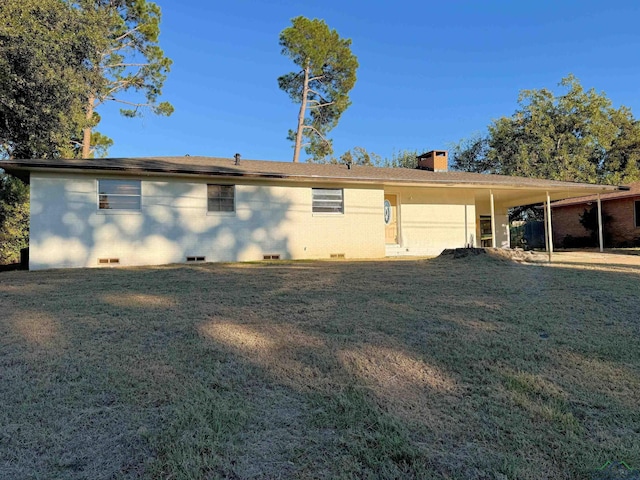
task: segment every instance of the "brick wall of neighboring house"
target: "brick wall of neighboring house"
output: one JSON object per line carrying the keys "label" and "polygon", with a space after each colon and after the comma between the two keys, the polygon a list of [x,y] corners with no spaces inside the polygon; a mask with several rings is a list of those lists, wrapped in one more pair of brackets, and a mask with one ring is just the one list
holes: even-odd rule
{"label": "brick wall of neighboring house", "polygon": [[553,238],[554,246],[563,247],[563,241],[567,235],[577,238],[590,236],[590,232],[585,229],[580,222],[580,217],[584,212],[585,209],[592,208],[586,204],[578,204],[576,205],[570,205],[552,208],[552,220]]}
{"label": "brick wall of neighboring house", "polygon": [[[640,201],[640,197],[632,197],[630,198],[612,199],[601,202],[603,214],[611,217],[605,227],[605,247],[640,245],[640,228],[635,226],[635,201]],[[586,209],[590,209],[596,202],[589,204],[585,203],[573,205],[558,206],[552,209],[552,216],[554,245],[562,247],[564,238],[568,235],[575,237],[587,237],[591,234],[580,223],[580,217]]]}
{"label": "brick wall of neighboring house", "polygon": [[613,199],[603,203],[603,211],[612,217],[607,226],[607,233],[611,236],[612,246],[631,246],[637,244],[640,240],[640,228],[635,226],[635,219],[634,215],[635,201],[640,200],[640,196],[631,198]]}

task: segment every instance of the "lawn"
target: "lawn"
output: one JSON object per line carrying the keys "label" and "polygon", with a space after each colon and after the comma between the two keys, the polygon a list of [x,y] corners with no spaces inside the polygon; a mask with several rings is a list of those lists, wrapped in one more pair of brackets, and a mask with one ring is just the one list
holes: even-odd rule
{"label": "lawn", "polygon": [[110,479],[114,478],[231,479],[324,478],[569,479],[608,478],[599,468],[609,460],[640,468],[640,267],[575,264],[525,265],[481,255],[458,259],[441,257],[432,260],[178,265],[154,268],[0,272],[0,478]]}

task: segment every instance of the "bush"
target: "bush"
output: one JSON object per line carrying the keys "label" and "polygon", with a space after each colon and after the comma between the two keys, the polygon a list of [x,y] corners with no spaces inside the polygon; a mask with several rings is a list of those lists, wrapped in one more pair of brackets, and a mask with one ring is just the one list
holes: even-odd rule
{"label": "bush", "polygon": [[29,222],[29,191],[28,187],[18,179],[0,173],[0,264],[17,263],[20,259],[20,250],[28,246]]}

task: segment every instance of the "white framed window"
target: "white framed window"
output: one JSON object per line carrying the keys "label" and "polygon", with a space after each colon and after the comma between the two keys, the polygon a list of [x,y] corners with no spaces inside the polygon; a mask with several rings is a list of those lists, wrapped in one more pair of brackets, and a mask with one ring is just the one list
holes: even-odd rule
{"label": "white framed window", "polygon": [[235,212],[235,185],[225,185],[207,184],[207,212],[224,212],[231,213]]}
{"label": "white framed window", "polygon": [[312,213],[321,213],[344,214],[344,202],[343,189],[317,188],[312,188]]}
{"label": "white framed window", "polygon": [[124,210],[139,211],[141,208],[141,180],[136,180],[98,179],[98,210]]}

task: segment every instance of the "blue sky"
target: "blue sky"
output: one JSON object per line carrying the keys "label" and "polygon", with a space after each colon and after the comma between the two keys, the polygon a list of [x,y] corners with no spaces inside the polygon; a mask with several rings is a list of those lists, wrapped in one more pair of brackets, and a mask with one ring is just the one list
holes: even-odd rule
{"label": "blue sky", "polygon": [[287,131],[295,126],[298,108],[277,85],[277,77],[294,69],[295,65],[279,53],[278,36],[296,15],[322,19],[343,37],[352,38],[352,50],[359,59],[358,81],[351,93],[352,104],[330,135],[337,155],[358,145],[385,157],[400,149],[445,149],[462,138],[484,132],[491,120],[514,113],[520,89],[556,88],[560,79],[572,72],[585,87],[605,92],[615,106],[625,105],[640,116],[640,28],[640,1],[545,0],[537,1],[348,1],[253,1],[157,0],[163,11],[160,45],[174,62],[161,98],[174,104],[175,112],[171,117],[157,117],[148,112],[143,118],[130,119],[119,116],[117,106],[102,107],[99,131],[115,139],[109,157],[192,155],[231,157],[238,151],[244,159],[292,160],[291,142],[286,139]]}

